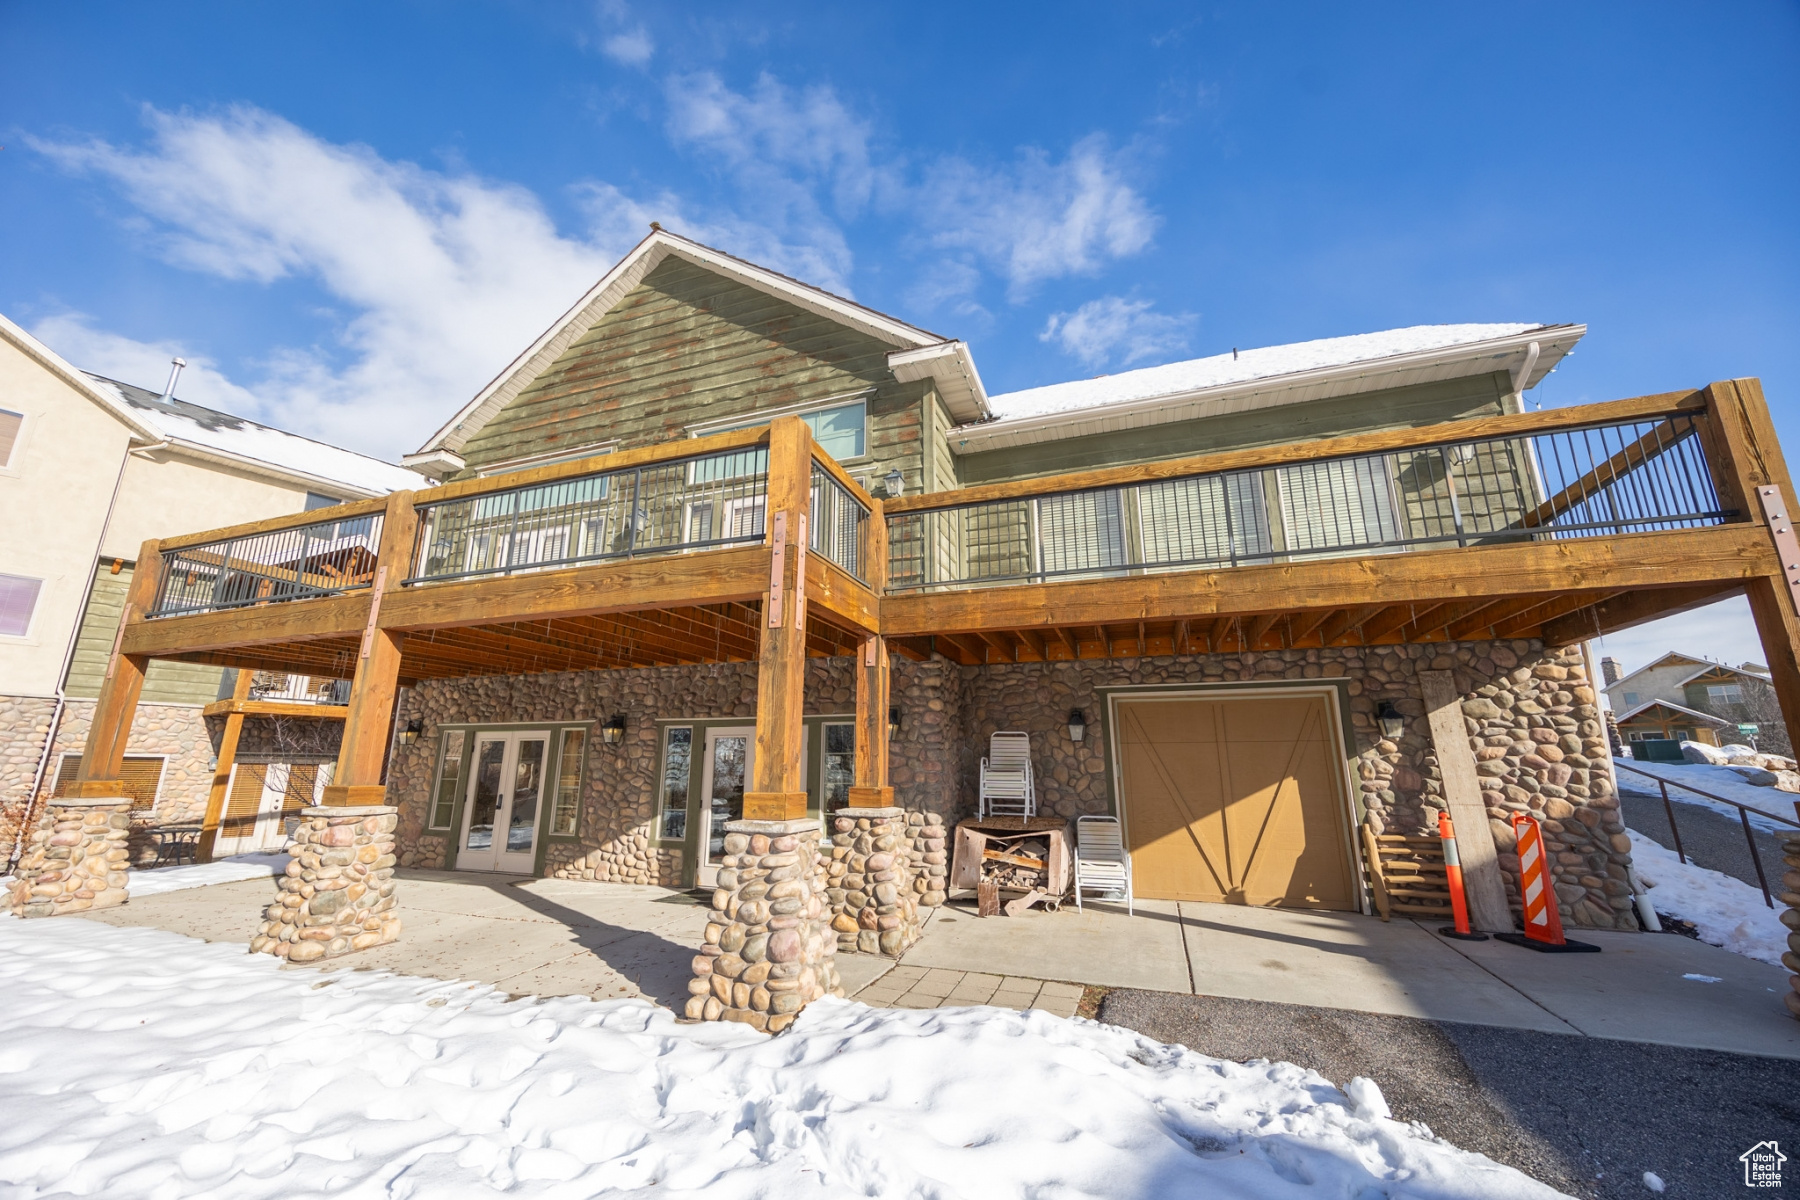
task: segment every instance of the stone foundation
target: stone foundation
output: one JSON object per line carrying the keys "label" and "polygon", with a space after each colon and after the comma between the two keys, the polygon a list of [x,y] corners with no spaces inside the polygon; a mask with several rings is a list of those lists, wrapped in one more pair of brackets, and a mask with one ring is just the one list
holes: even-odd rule
{"label": "stone foundation", "polygon": [[266,952],[298,963],[330,958],[394,941],[401,931],[393,876],[397,810],[390,806],[303,808],[289,850],[292,860],[278,883],[278,898],[266,911],[260,930],[250,943],[251,952]]}
{"label": "stone foundation", "polygon": [[50,799],[28,840],[11,891],[12,911],[19,917],[44,917],[103,909],[124,904],[128,900],[130,815],[132,802],[127,798],[99,799]]}
{"label": "stone foundation", "polygon": [[920,891],[916,890],[912,856],[913,841],[906,811],[898,807],[840,809],[831,820],[832,833],[826,897],[839,952],[877,953],[897,958],[918,939]]}
{"label": "stone foundation", "polygon": [[[1784,869],[1779,898],[1787,907],[1781,911],[1780,918],[1788,930],[1788,950],[1782,954],[1782,963],[1791,972],[1789,980],[1790,990],[1782,996],[1789,1013],[1800,1020],[1800,836],[1789,836],[1783,839]],[[1796,802],[1796,809],[1800,812],[1800,802]]]}
{"label": "stone foundation", "polygon": [[786,1028],[806,1004],[825,995],[843,996],[835,962],[836,942],[827,923],[826,859],[820,855],[820,831],[812,821],[736,821],[727,823],[724,854],[701,953],[694,958],[685,1015],[689,1020],[732,1020],[772,1034]]}

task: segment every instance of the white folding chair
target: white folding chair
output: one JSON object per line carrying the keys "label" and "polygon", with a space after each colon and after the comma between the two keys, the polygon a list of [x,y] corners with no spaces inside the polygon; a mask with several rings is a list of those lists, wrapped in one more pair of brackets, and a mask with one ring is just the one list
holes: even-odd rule
{"label": "white folding chair", "polygon": [[1123,890],[1129,914],[1134,916],[1132,890],[1131,862],[1122,840],[1122,829],[1118,818],[1107,816],[1082,816],[1076,821],[1075,892],[1078,909],[1082,907],[1082,890],[1090,889],[1110,894]]}
{"label": "white folding chair", "polygon": [[982,819],[995,816],[1030,817],[1035,815],[1035,782],[1031,766],[1028,734],[1021,732],[996,732],[990,739],[990,754],[981,761],[978,813]]}

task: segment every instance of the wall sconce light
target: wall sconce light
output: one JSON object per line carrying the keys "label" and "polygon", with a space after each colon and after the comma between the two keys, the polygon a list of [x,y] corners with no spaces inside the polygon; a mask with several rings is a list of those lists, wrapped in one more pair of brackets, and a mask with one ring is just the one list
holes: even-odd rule
{"label": "wall sconce light", "polygon": [[904,491],[904,476],[899,469],[895,468],[882,477],[886,490],[886,498],[900,498]]}
{"label": "wall sconce light", "polygon": [[624,713],[617,713],[608,718],[601,730],[602,737],[604,744],[610,747],[617,747],[622,741],[626,726],[626,719]]}
{"label": "wall sconce light", "polygon": [[399,741],[404,745],[410,745],[415,742],[422,732],[423,726],[421,719],[411,719],[401,729],[399,733]]}
{"label": "wall sconce light", "polygon": [[1075,708],[1070,711],[1068,718],[1068,731],[1071,741],[1075,743],[1083,743],[1087,726],[1085,715],[1081,709]]}
{"label": "wall sconce light", "polygon": [[1406,721],[1392,701],[1383,701],[1378,710],[1377,719],[1383,734],[1388,740],[1397,740],[1404,734]]}
{"label": "wall sconce light", "polygon": [[888,709],[888,734],[890,741],[898,737],[902,724],[901,709],[896,706]]}

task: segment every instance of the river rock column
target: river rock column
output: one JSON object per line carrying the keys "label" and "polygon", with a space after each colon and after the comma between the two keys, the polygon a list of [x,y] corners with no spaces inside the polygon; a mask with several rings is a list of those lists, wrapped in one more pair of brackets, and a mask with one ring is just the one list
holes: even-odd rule
{"label": "river rock column", "polygon": [[910,855],[912,844],[906,810],[897,807],[840,809],[834,817],[826,895],[838,951],[900,956],[919,936],[918,900]]}
{"label": "river rock column", "polygon": [[807,1003],[826,995],[843,996],[835,962],[836,943],[828,928],[818,822],[804,819],[788,821],[728,821],[724,849],[701,953],[694,958],[685,1015],[690,1020],[735,1020],[771,1034],[787,1028]]}
{"label": "river rock column", "polygon": [[97,910],[125,904],[128,898],[130,814],[133,802],[128,798],[51,798],[28,840],[11,889],[12,912],[19,917],[41,917]]}
{"label": "river rock column", "polygon": [[[1782,998],[1791,1015],[1800,1020],[1800,836],[1789,836],[1783,839],[1784,869],[1780,899],[1787,907],[1781,911],[1780,918],[1788,930],[1788,950],[1782,954],[1782,963],[1790,972],[1790,989]],[[1800,813],[1800,801],[1796,801],[1796,811]]]}
{"label": "river rock column", "polygon": [[923,907],[937,907],[943,905],[947,899],[948,874],[947,831],[941,813],[916,811],[908,814],[907,821],[910,840],[909,858],[913,877],[913,889],[918,895],[918,904]]}
{"label": "river rock column", "polygon": [[265,952],[302,964],[396,941],[401,929],[393,876],[398,809],[390,806],[304,807],[289,848],[292,861],[279,879],[277,896],[249,947],[252,953]]}

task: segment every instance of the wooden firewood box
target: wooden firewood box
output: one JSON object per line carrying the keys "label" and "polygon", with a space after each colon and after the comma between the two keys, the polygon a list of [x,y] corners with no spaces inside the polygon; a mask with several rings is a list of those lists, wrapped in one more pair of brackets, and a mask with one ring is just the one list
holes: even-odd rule
{"label": "wooden firewood box", "polygon": [[1037,889],[1058,900],[1067,893],[1072,881],[1073,847],[1068,820],[1051,817],[995,817],[984,820],[968,820],[958,823],[949,886],[953,889],[978,890],[984,881],[1006,893],[1024,894]]}

